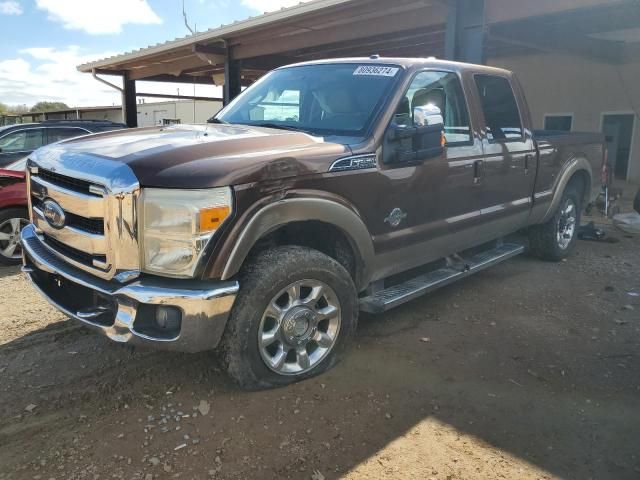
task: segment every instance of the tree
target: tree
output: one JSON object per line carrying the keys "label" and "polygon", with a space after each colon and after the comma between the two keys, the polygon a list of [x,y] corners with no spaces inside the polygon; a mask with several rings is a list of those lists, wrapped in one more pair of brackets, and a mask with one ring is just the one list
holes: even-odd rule
{"label": "tree", "polygon": [[18,114],[16,115],[27,113],[29,112],[28,106],[27,108],[26,105],[11,105],[7,107],[7,113],[12,114]]}
{"label": "tree", "polygon": [[68,109],[68,105],[62,102],[58,102],[40,101],[31,107],[30,112],[43,112],[59,110]]}
{"label": "tree", "polygon": [[5,104],[1,102],[0,103],[0,114],[4,114],[4,113],[8,112],[8,106]]}

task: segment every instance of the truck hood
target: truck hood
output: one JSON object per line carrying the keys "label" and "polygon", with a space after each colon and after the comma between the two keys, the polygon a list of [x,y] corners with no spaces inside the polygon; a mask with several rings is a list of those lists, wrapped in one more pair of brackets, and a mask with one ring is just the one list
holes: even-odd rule
{"label": "truck hood", "polygon": [[36,155],[49,158],[62,157],[98,157],[126,164],[131,168],[141,185],[146,187],[185,188],[203,188],[234,185],[308,175],[327,172],[334,161],[351,153],[347,146],[302,133],[277,129],[238,125],[212,124],[208,125],[182,125],[124,130],[87,136],[56,143],[38,150]]}

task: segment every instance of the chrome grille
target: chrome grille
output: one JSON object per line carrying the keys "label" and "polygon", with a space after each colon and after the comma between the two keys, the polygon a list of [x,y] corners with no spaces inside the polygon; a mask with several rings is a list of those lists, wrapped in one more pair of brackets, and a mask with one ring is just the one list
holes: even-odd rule
{"label": "chrome grille", "polygon": [[[66,225],[80,229],[93,234],[104,235],[104,218],[88,218],[68,212],[66,212],[66,219],[67,217]],[[43,208],[43,200],[32,195],[31,201],[33,207],[42,210]]]}
{"label": "chrome grille", "polygon": [[[139,185],[130,169],[124,164],[87,155],[82,156],[75,154],[65,159],[65,152],[46,148],[41,151],[36,151],[28,162],[27,175],[31,220],[43,245],[66,262],[102,278],[110,279],[122,272],[127,272],[127,279],[139,272],[139,263],[137,229],[137,200],[139,193]],[[62,212],[61,225],[45,215],[45,204]]]}
{"label": "chrome grille", "polygon": [[88,194],[92,192],[90,190],[93,183],[62,175],[57,173],[44,170],[38,171],[38,177],[44,180],[60,186],[70,190]]}
{"label": "chrome grille", "polygon": [[[80,181],[73,183],[66,176],[54,174],[45,170],[39,169],[30,175],[30,191],[32,211],[32,220],[37,229],[43,234],[44,243],[55,252],[88,268],[106,271],[110,268],[110,263],[107,257],[107,245],[104,226],[107,209],[107,200],[103,197],[88,193],[90,185],[86,185],[86,193],[81,193],[80,188],[73,190],[67,188],[85,183]],[[43,203],[49,199],[55,201],[65,212],[65,224],[63,228],[54,228],[45,217]]]}

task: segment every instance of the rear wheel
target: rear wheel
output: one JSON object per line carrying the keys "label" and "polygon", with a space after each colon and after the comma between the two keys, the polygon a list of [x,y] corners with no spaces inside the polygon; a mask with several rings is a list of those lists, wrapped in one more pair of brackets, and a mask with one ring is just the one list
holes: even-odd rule
{"label": "rear wheel", "polygon": [[19,208],[10,208],[0,211],[0,264],[5,265],[15,265],[21,262],[22,251],[20,241],[20,231],[28,224],[27,211]]}
{"label": "rear wheel", "polygon": [[546,224],[534,226],[530,229],[529,234],[531,252],[540,258],[553,261],[559,261],[567,257],[575,245],[577,237],[577,231],[580,224],[581,212],[581,195],[578,189],[573,185],[569,185],[565,190],[555,215]]}
{"label": "rear wheel", "polygon": [[221,347],[222,359],[231,377],[242,387],[248,389],[270,388],[285,385],[320,374],[334,365],[347,340],[354,332],[357,322],[357,295],[352,279],[343,266],[333,259],[313,249],[288,246],[266,251],[249,264],[241,277],[241,287],[227,325]]}

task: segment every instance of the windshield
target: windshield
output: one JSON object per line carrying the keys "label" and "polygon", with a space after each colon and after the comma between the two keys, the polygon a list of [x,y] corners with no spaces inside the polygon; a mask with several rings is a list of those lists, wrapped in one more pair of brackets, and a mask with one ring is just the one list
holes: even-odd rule
{"label": "windshield", "polygon": [[360,135],[366,132],[386,99],[401,70],[398,66],[364,64],[319,64],[275,70],[248,89],[216,116],[215,120],[226,123],[252,125],[301,130],[315,135]]}

